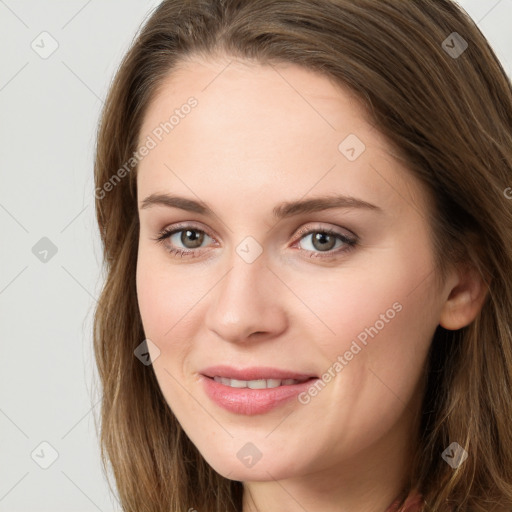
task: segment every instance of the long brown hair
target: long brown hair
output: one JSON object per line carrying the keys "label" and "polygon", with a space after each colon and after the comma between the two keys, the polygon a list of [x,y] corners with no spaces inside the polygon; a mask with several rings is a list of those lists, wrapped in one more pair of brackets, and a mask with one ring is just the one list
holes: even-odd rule
{"label": "long brown hair", "polygon": [[[486,512],[512,509],[512,188],[512,85],[481,31],[461,8],[449,0],[165,0],[151,14],[123,60],[110,89],[99,126],[95,166],[96,212],[104,250],[105,283],[94,317],[94,349],[103,391],[101,414],[101,455],[106,474],[110,460],[123,509],[130,512],[183,511],[233,512],[242,510],[243,483],[223,478],[209,466],[181,428],[162,395],[151,366],[142,365],[133,352],[145,338],[137,302],[135,279],[139,230],[135,180],[137,144],[143,117],[158,87],[182,59],[196,55],[211,57],[218,53],[263,64],[292,63],[317,72],[354,91],[379,129],[434,200],[431,215],[439,279],[452,262],[465,260],[475,267],[488,285],[488,296],[475,322],[454,332],[438,327],[430,348],[419,438],[407,489],[418,488],[425,498],[424,510]],[[455,440],[470,454],[465,462],[454,470],[441,457],[443,450]]]}

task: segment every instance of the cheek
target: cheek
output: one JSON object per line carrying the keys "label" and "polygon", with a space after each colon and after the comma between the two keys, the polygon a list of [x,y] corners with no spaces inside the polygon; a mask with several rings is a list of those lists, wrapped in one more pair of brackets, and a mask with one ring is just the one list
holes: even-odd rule
{"label": "cheek", "polygon": [[432,261],[427,240],[416,245],[413,251],[410,244],[403,244],[369,259],[362,264],[343,270],[343,274],[315,281],[315,287],[311,287],[310,280],[295,284],[294,289],[321,321],[322,326],[312,314],[308,313],[311,334],[313,323],[318,324],[316,337],[310,336],[323,360],[323,371],[336,375],[332,380],[336,395],[351,403],[357,397],[352,405],[357,410],[363,402],[383,411],[390,410],[390,402],[407,403],[411,398],[422,372],[434,332],[438,324],[439,307],[433,286],[434,280]]}
{"label": "cheek", "polygon": [[197,372],[197,368],[192,366],[194,352],[198,349],[197,341],[204,337],[201,332],[204,327],[205,305],[207,301],[207,292],[213,287],[218,276],[201,270],[200,266],[188,265],[179,266],[169,261],[169,257],[163,249],[156,250],[147,246],[140,246],[137,263],[136,281],[138,301],[145,337],[151,340],[158,348],[158,357],[154,358],[150,348],[154,372],[167,402],[177,412],[191,408],[189,395],[183,392],[182,384],[184,380]]}
{"label": "cheek", "polygon": [[[428,259],[416,261],[391,253],[374,258],[371,264],[359,267],[332,269],[322,275],[298,276],[288,271],[283,277],[308,309],[298,306],[291,309],[290,313],[303,312],[300,316],[293,314],[293,321],[308,327],[310,342],[314,342],[331,354],[349,349],[352,340],[359,339],[364,347],[364,342],[376,338],[388,338],[388,348],[403,342],[395,336],[398,332],[405,334],[413,341],[414,337],[421,338],[422,332],[431,331],[436,324],[435,298],[432,292],[433,270]],[[314,327],[316,335],[312,337]]]}
{"label": "cheek", "polygon": [[[401,333],[412,341],[416,338],[420,338],[425,330],[430,331],[435,320],[428,284],[415,290],[418,272],[413,269],[402,269],[401,277],[397,279],[382,272],[378,277],[365,281],[355,280],[353,275],[344,281],[342,289],[331,285],[315,296],[311,296],[311,301],[315,302],[334,333],[331,339],[350,341],[357,338],[363,346],[369,345],[369,340],[380,338],[387,338],[387,349],[392,349],[394,344],[402,344],[404,340],[396,337],[396,333]],[[340,345],[340,349],[349,348]]]}
{"label": "cheek", "polygon": [[[322,431],[322,437],[336,440],[334,449],[330,444],[325,459],[347,456],[375,441],[393,428],[410,405],[412,410],[420,404],[417,392],[433,334],[437,325],[428,278],[422,285],[417,286],[422,277],[428,274],[428,265],[416,264],[402,265],[399,279],[386,266],[386,262],[381,259],[379,263],[380,272],[359,274],[355,270],[338,282],[325,282],[313,292],[305,287],[299,291],[304,300],[332,331],[320,326],[322,335],[308,336],[315,345],[313,353],[322,355],[321,376],[326,384],[324,390],[320,387],[318,393],[304,398],[304,415],[312,419],[311,427]],[[320,416],[323,422],[321,427],[315,422]],[[318,446],[320,454],[323,448]]]}
{"label": "cheek", "polygon": [[[380,429],[393,424],[403,410],[403,406],[412,400],[421,376],[436,325],[433,314],[427,312],[424,294],[410,294],[405,282],[382,282],[366,291],[360,288],[346,289],[342,296],[329,289],[325,293],[331,297],[320,314],[333,333],[315,337],[316,345],[313,350],[322,356],[321,377],[326,384],[326,389],[331,388],[315,403],[319,413],[331,418],[326,420],[329,425],[347,421],[356,423],[365,432],[374,431],[375,436],[379,435]],[[328,396],[337,403],[344,404],[343,411],[324,407]],[[345,416],[345,411],[350,411],[350,419]],[[321,311],[321,304],[317,303],[317,311]]]}
{"label": "cheek", "polygon": [[[353,288],[351,299],[342,301],[335,329],[339,334],[337,346],[325,347],[324,352],[329,351],[331,361],[335,361],[339,354],[344,356],[343,368],[334,381],[333,392],[341,403],[345,403],[352,416],[369,432],[379,435],[380,429],[390,428],[403,411],[404,407],[414,399],[427,357],[432,338],[437,326],[435,306],[431,292],[431,280],[427,279],[418,287],[418,283],[428,272],[430,268],[411,264],[402,267],[400,280],[393,275],[382,273],[374,278],[370,287]],[[378,416],[379,423],[374,422]]]}
{"label": "cheek", "polygon": [[169,310],[167,306],[168,299],[166,291],[166,283],[159,279],[159,274],[148,259],[139,253],[139,259],[137,265],[137,270],[136,279],[138,303],[145,334],[150,339],[160,339],[163,333],[172,326],[170,324]]}
{"label": "cheek", "polygon": [[174,333],[187,323],[187,316],[194,306],[200,299],[203,292],[200,285],[201,279],[199,275],[190,275],[172,267],[163,249],[156,251],[146,248],[139,248],[136,277],[137,295],[138,302],[145,333],[148,338],[157,340],[172,339]]}
{"label": "cheek", "polygon": [[182,374],[188,361],[188,357],[193,347],[194,331],[197,327],[197,322],[193,321],[193,308],[204,292],[181,273],[172,269],[164,254],[160,254],[147,248],[139,248],[136,277],[137,296],[145,337],[151,340],[159,349],[158,358],[150,348],[153,370],[167,402],[177,408],[185,407],[180,385]]}

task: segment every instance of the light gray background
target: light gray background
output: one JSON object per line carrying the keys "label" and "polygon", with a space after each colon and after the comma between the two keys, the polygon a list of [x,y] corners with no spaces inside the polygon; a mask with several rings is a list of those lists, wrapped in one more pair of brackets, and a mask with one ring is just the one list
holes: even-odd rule
{"label": "light gray background", "polygon": [[[93,310],[101,285],[101,251],[94,215],[93,152],[98,117],[111,79],[140,25],[160,0],[61,0],[47,1],[25,0],[0,0],[1,63],[0,68],[0,152],[1,172],[0,207],[0,310],[1,332],[0,389],[0,511],[119,511],[120,507],[115,496],[111,495],[101,470],[93,414],[98,414],[100,397],[93,360],[91,332]],[[465,0],[460,2],[478,24],[496,51],[508,74],[512,76],[512,0]],[[46,262],[41,262],[31,250],[42,237],[48,237],[58,250],[54,256],[48,253]],[[57,50],[45,60],[32,48],[33,43],[40,52],[51,50],[51,38],[39,35],[46,30],[58,44]],[[59,456],[46,470],[37,465],[52,462],[52,450],[41,442],[48,442]]]}

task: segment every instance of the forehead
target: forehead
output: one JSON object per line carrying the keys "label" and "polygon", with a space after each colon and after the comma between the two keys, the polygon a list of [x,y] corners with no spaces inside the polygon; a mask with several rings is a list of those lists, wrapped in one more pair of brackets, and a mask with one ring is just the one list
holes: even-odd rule
{"label": "forehead", "polygon": [[[311,136],[316,132],[342,130],[348,126],[361,131],[372,124],[355,94],[325,76],[293,64],[265,65],[252,62],[223,58],[205,60],[198,57],[180,61],[160,84],[146,112],[141,135],[146,133],[166,119],[193,95],[201,108],[195,109],[195,130],[203,124],[206,128],[214,124],[222,129],[241,123],[248,128],[266,126],[261,135],[285,125],[289,129],[294,127],[294,123],[290,123],[290,117],[294,120],[310,121],[306,124],[297,124],[295,128]],[[343,118],[338,117],[343,112]]]}
{"label": "forehead", "polygon": [[[402,180],[410,180],[409,174],[393,156],[391,148],[380,132],[375,129],[366,111],[353,93],[322,75],[292,64],[265,65],[225,58],[206,60],[195,58],[180,63],[161,84],[147,110],[139,136],[139,144],[151,136],[157,144],[140,163],[138,171],[138,186],[145,194],[160,191],[185,184],[193,185],[197,193],[219,189],[219,183],[243,194],[250,189],[261,194],[268,192],[269,185],[285,188],[292,194],[302,196],[314,187],[318,193],[325,193],[334,188],[341,192],[377,197],[387,188],[388,196],[384,201],[392,201],[386,177],[398,188]],[[186,107],[189,98],[195,98],[195,107]],[[178,176],[186,177],[186,183],[178,183]]]}

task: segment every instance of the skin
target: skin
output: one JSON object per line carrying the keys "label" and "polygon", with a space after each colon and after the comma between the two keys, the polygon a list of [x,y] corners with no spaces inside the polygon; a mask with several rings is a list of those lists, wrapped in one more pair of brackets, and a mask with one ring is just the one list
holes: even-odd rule
{"label": "skin", "polygon": [[[370,122],[354,96],[322,76],[294,65],[264,66],[220,56],[211,59],[190,58],[166,79],[146,113],[139,137],[140,143],[192,95],[199,104],[141,161],[137,173],[140,232],[137,272],[137,293],[145,334],[161,352],[151,349],[153,367],[164,396],[181,425],[208,463],[222,476],[244,482],[244,512],[310,510],[383,512],[403,489],[416,433],[415,415],[421,405],[422,377],[431,340],[437,325],[456,330],[474,320],[485,294],[476,274],[454,267],[441,286],[435,279],[428,215],[429,197]],[[267,413],[248,417],[223,410],[206,396],[199,381],[199,372],[209,365],[272,366],[321,376],[366,328],[373,325],[396,302],[403,307],[307,405],[291,401]],[[302,214],[276,221],[271,210],[280,203],[336,193],[348,195],[376,205],[380,210],[340,208]],[[207,203],[215,213],[214,217],[161,205],[142,208],[143,199],[155,193],[171,193]],[[181,232],[159,244],[155,240],[161,230],[186,222],[207,235],[193,257],[170,255],[168,247],[194,250],[193,240],[180,241]],[[326,247],[313,243],[311,235],[297,235],[299,228],[328,229],[358,237],[359,243],[349,251],[334,253],[345,246],[341,240]],[[349,161],[337,147],[350,134],[355,134],[367,148],[355,161]],[[249,264],[235,250],[248,235],[257,241],[263,253]],[[260,460],[250,468],[241,463],[236,454],[249,441],[263,454]]]}

